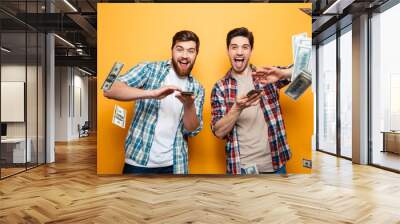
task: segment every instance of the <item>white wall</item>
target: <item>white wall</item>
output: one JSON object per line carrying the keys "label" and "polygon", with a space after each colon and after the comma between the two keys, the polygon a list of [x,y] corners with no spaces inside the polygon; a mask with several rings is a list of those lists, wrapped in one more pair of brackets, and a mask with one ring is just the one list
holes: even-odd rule
{"label": "white wall", "polygon": [[81,74],[82,73],[78,73],[79,75],[75,75],[77,70],[75,70],[74,81],[74,106],[75,104],[74,109],[75,113],[73,113],[72,127],[73,127],[72,131],[72,135],[76,137],[78,137],[78,130],[77,128],[78,124],[83,125],[85,121],[88,121],[88,77],[86,76],[84,77],[79,74]]}
{"label": "white wall", "polygon": [[[26,70],[25,63],[24,65],[14,64],[6,64],[1,66],[1,81],[10,82],[26,82],[25,77],[26,73],[25,68]],[[25,126],[24,122],[7,122],[7,133],[8,137],[25,137]],[[32,67],[28,67],[28,71],[32,69]],[[7,110],[7,108],[1,108],[1,110]]]}
{"label": "white wall", "polygon": [[69,68],[65,67],[56,67],[55,70],[55,141],[68,141],[68,126],[69,110],[68,112],[69,105],[68,100],[69,102],[69,95],[68,97],[69,89],[70,78],[69,72]]}
{"label": "white wall", "polygon": [[88,78],[77,69],[70,67],[56,67],[56,76],[55,107],[55,141],[68,141],[79,138],[78,128],[78,124],[83,125],[88,119]]}
{"label": "white wall", "polygon": [[[29,74],[36,73],[36,66],[29,66],[25,67],[25,65],[13,64],[6,64],[1,66],[1,81],[7,81],[14,82],[12,81],[24,82],[26,83],[25,77],[26,75],[26,68],[28,73]],[[25,122],[7,122],[7,137],[25,137]],[[36,98],[36,89],[28,89],[27,98],[28,96],[27,102],[29,103],[34,101],[33,98]],[[35,120],[36,122],[36,114],[28,113],[28,122]],[[30,80],[30,85],[36,85],[36,81]],[[33,126],[34,125],[28,125],[28,129]],[[7,110],[7,108],[1,108],[1,110]],[[35,105],[30,105],[36,108],[36,103]],[[30,131],[28,130],[28,138],[29,136]],[[28,91],[32,90],[33,92]],[[33,128],[36,130],[36,127]]]}
{"label": "white wall", "polygon": [[383,144],[381,131],[386,131],[400,129],[400,121],[399,102],[398,97],[400,94],[399,88],[395,88],[396,80],[400,75],[399,58],[400,46],[399,42],[400,34],[396,28],[400,19],[400,3],[392,8],[380,14],[373,15],[372,22],[372,107],[372,125],[373,145],[374,151],[378,151],[382,150]]}
{"label": "white wall", "polygon": [[[25,134],[29,140],[31,150],[32,160],[35,163],[37,158],[39,163],[44,163],[45,144],[44,139],[44,126],[45,124],[43,111],[44,107],[44,92],[43,85],[44,87],[43,79],[44,75],[40,66],[32,65],[25,66],[25,64],[11,63],[9,64],[3,64],[1,67],[1,81],[16,82],[24,82],[26,85],[26,108],[25,106],[25,102],[22,108],[22,113],[26,113],[27,118],[26,121],[20,122],[7,122],[7,137],[12,138],[25,138]],[[2,111],[6,110],[10,110],[10,108],[1,108]],[[20,93],[24,95],[24,90]]]}

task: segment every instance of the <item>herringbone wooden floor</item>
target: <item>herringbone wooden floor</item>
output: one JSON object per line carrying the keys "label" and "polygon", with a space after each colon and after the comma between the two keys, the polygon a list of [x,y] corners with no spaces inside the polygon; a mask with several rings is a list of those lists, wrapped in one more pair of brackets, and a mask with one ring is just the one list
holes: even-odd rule
{"label": "herringbone wooden floor", "polygon": [[79,141],[57,145],[57,163],[40,167],[0,181],[0,223],[374,223],[400,223],[400,175],[368,166],[352,165],[350,161],[340,159],[321,153],[314,153],[314,173],[310,175],[291,175],[287,178],[274,175],[251,177],[200,176],[180,177],[145,177],[121,176],[101,177],[96,175],[96,145],[95,138],[91,137]]}

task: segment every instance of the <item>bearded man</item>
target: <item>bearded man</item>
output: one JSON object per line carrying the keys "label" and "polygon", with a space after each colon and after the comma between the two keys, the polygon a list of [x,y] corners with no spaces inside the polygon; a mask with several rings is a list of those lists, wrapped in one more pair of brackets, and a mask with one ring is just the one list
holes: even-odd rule
{"label": "bearded man", "polygon": [[135,111],[125,143],[125,164],[123,174],[133,173],[138,174],[188,174],[188,137],[197,135],[203,127],[202,114],[204,99],[204,89],[191,73],[199,51],[200,40],[194,32],[184,30],[174,34],[171,50],[172,56],[171,60],[137,64],[125,74],[119,77],[110,90],[102,92],[105,97],[121,101],[136,101]]}

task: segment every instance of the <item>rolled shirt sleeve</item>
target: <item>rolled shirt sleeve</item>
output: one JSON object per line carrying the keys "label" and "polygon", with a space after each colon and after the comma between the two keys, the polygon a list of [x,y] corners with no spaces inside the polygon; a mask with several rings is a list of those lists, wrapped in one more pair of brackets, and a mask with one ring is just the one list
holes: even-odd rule
{"label": "rolled shirt sleeve", "polygon": [[211,123],[211,128],[215,136],[215,124],[226,114],[227,110],[227,108],[224,97],[223,92],[220,88],[220,84],[219,86],[217,82],[215,85],[212,90],[211,97],[211,116],[212,114]]}

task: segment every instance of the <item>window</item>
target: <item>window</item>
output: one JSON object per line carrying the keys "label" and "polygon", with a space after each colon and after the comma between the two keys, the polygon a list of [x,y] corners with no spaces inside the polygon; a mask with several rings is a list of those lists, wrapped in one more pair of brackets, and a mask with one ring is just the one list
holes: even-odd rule
{"label": "window", "polygon": [[318,149],[324,151],[332,153],[336,153],[336,40],[334,35],[332,38],[328,39],[326,43],[319,45],[318,52],[318,117]]}
{"label": "window", "polygon": [[[9,22],[0,24],[0,43],[1,47],[0,68],[0,87],[2,99],[6,96],[14,95],[15,102],[2,100],[0,107],[1,116],[1,123],[5,130],[2,131],[2,138],[0,146],[0,178],[4,178],[11,175],[18,173],[45,163],[45,60],[46,56],[45,51],[45,34],[31,27],[27,26],[4,13],[0,11],[0,16],[3,20]],[[21,16],[25,13],[44,13],[40,6],[44,5],[44,1],[21,2],[9,1],[0,1],[0,7],[8,6],[16,10]],[[16,111],[9,108],[18,108]]]}
{"label": "window", "polygon": [[340,145],[340,154],[345,157],[352,158],[352,38],[351,25],[342,32],[340,39]]}
{"label": "window", "polygon": [[371,75],[371,114],[372,160],[373,164],[397,170],[400,170],[400,133],[400,102],[398,97],[400,96],[400,71],[399,62],[400,42],[399,44],[400,34],[397,29],[400,18],[400,4],[399,4],[379,14],[374,14],[371,20],[372,37],[371,38],[372,42],[371,57],[372,62],[371,66],[372,70]]}

